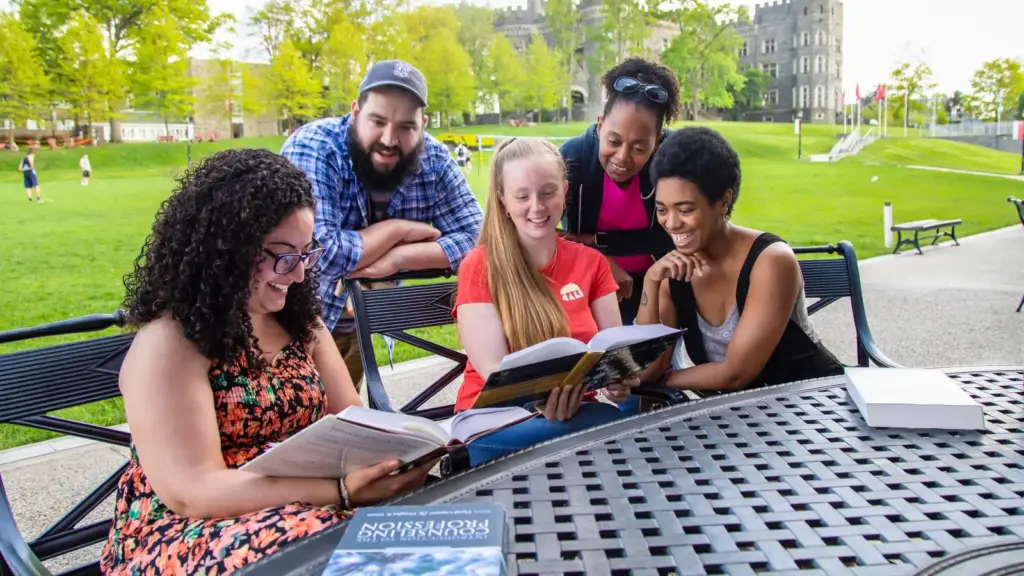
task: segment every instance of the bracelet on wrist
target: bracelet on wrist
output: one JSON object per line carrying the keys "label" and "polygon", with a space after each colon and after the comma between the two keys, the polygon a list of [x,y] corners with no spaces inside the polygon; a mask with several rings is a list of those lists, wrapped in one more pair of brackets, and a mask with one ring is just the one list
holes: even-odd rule
{"label": "bracelet on wrist", "polygon": [[337,485],[342,508],[350,510],[353,508],[351,502],[349,494],[346,486],[345,485],[345,478],[343,477],[338,479]]}

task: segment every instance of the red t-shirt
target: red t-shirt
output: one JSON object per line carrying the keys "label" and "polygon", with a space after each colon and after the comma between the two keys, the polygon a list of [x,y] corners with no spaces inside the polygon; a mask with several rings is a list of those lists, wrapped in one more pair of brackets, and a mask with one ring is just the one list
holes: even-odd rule
{"label": "red t-shirt", "polygon": [[[612,275],[610,267],[604,256],[596,250],[581,244],[558,238],[554,257],[541,271],[561,304],[569,322],[570,336],[585,343],[590,341],[599,331],[590,306],[594,300],[618,290],[618,286]],[[457,319],[458,307],[463,304],[478,303],[491,303],[485,247],[474,248],[466,257],[459,267],[457,296],[452,315]],[[456,412],[470,408],[483,387],[484,381],[468,361],[463,382],[459,390],[456,402]]]}

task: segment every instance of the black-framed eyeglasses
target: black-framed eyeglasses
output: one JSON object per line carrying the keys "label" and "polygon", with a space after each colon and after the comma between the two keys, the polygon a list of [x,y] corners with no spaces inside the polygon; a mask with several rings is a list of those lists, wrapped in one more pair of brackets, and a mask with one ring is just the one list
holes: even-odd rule
{"label": "black-framed eyeglasses", "polygon": [[652,101],[659,104],[665,104],[668,100],[668,92],[664,87],[654,84],[644,84],[635,78],[624,76],[616,79],[612,87],[617,91],[623,93],[633,93],[639,90],[643,92],[646,97]]}
{"label": "black-framed eyeglasses", "polygon": [[264,247],[261,247],[266,254],[274,258],[274,264],[273,268],[274,272],[280,275],[284,275],[289,273],[302,261],[304,269],[308,270],[315,265],[324,252],[324,248],[315,238],[311,244],[311,249],[304,254],[294,253],[278,254]]}

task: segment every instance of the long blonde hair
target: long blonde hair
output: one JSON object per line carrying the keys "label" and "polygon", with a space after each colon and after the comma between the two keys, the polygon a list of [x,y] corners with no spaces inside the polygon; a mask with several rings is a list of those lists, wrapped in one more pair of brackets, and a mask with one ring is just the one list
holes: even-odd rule
{"label": "long blonde hair", "polygon": [[510,351],[516,351],[551,338],[570,335],[567,317],[558,299],[539,270],[532,266],[520,242],[515,225],[507,213],[503,200],[503,180],[505,164],[512,161],[537,156],[551,155],[561,168],[564,181],[565,165],[557,148],[547,140],[531,138],[513,138],[502,143],[497,149],[492,159],[487,207],[478,244],[485,247],[490,295],[498,311]]}

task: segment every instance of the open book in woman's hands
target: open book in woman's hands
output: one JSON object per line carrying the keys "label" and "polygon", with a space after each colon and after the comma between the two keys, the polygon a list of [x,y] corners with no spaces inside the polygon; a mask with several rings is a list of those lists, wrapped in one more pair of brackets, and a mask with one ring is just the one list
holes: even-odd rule
{"label": "open book in woman's hands", "polygon": [[512,407],[466,410],[448,419],[435,422],[419,416],[375,410],[359,406],[351,406],[336,415],[327,416],[273,447],[239,469],[269,476],[290,477],[339,478],[351,471],[390,459],[397,459],[406,465],[429,462],[483,435],[512,425],[536,415],[522,408]]}
{"label": "open book in woman's hands", "polygon": [[582,382],[587,392],[600,389],[641,373],[651,365],[681,337],[683,331],[660,324],[619,326],[602,330],[586,344],[572,338],[554,338],[515,352],[505,356],[495,371],[490,374],[474,404],[474,409],[502,406],[521,406],[531,408],[537,403],[546,400],[551,390],[558,386],[572,386]]}

